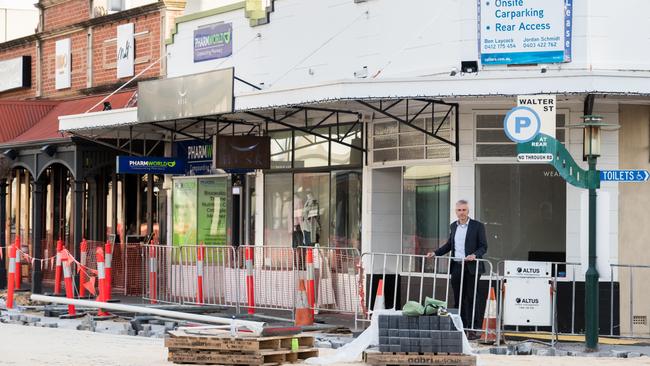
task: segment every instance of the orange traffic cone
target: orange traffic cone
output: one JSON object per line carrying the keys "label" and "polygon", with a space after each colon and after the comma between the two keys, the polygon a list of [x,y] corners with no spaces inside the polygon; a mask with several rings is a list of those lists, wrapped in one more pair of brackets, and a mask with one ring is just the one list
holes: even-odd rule
{"label": "orange traffic cone", "polygon": [[299,286],[297,300],[295,315],[295,325],[300,326],[313,325],[314,316],[309,306],[306,291],[306,287],[303,279],[299,279]]}
{"label": "orange traffic cone", "polygon": [[496,333],[497,321],[496,317],[497,307],[495,292],[493,287],[490,287],[489,295],[487,300],[486,305],[482,327],[481,337],[480,338],[479,343],[490,344],[496,342]]}
{"label": "orange traffic cone", "polygon": [[379,279],[377,289],[377,291],[374,304],[373,311],[381,310],[385,310],[385,303],[383,287],[383,279]]}

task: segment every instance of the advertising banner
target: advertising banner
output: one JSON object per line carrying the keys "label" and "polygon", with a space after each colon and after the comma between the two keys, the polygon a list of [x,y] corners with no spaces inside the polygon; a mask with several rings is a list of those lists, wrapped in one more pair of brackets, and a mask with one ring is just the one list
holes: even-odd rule
{"label": "advertising banner", "polygon": [[215,23],[198,28],[194,32],[194,62],[198,62],[222,58],[230,56],[232,53],[232,23]]}
{"label": "advertising banner", "polygon": [[129,23],[127,24],[119,25],[117,28],[117,50],[116,48],[117,56],[117,78],[129,77],[134,75],[134,23]]}
{"label": "advertising banner", "polygon": [[0,92],[6,91],[19,88],[29,88],[31,85],[31,56],[23,56],[1,61],[0,62]]}
{"label": "advertising banner", "polygon": [[172,196],[172,243],[174,246],[187,245],[196,245],[197,241],[197,183],[196,179],[175,179],[173,183]]}
{"label": "advertising banner", "polygon": [[116,158],[117,173],[122,174],[185,174],[185,166],[184,161],[180,158],[152,157],[119,156],[118,156]]}
{"label": "advertising banner", "polygon": [[206,141],[194,140],[192,141],[180,141],[174,143],[175,155],[181,158],[185,161],[185,175],[203,175],[212,173],[213,153],[213,144],[212,140]]}
{"label": "advertising banner", "polygon": [[71,42],[70,37],[66,39],[58,40],[55,45],[55,88],[58,89],[69,88],[71,85]]}
{"label": "advertising banner", "polygon": [[573,0],[478,0],[479,38],[479,47],[482,65],[556,63],[571,62],[571,48]]}
{"label": "advertising banner", "polygon": [[224,245],[227,243],[226,230],[226,216],[227,208],[226,204],[227,196],[227,177],[213,177],[211,178],[204,178],[198,179],[198,242],[207,245]]}

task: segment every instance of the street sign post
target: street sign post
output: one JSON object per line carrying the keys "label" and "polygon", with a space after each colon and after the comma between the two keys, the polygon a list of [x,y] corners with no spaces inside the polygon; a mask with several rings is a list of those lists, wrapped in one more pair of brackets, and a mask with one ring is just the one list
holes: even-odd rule
{"label": "street sign post", "polygon": [[644,182],[650,180],[650,173],[646,170],[603,170],[599,172],[601,181],[626,182]]}

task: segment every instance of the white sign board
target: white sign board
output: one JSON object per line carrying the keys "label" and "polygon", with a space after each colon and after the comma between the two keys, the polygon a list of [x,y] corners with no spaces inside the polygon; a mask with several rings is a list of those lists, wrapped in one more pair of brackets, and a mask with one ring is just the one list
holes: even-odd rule
{"label": "white sign board", "polygon": [[549,278],[514,278],[508,278],[505,285],[504,308],[504,325],[551,326],[552,322],[552,311]]}
{"label": "white sign board", "polygon": [[55,89],[62,89],[71,87],[71,41],[68,37],[67,39],[57,40],[55,47]]}
{"label": "white sign board", "polygon": [[555,138],[556,132],[556,95],[525,95],[517,97],[517,106],[525,106],[530,108],[536,112],[540,119],[541,124],[539,133],[542,133]]}
{"label": "white sign board", "polygon": [[0,92],[1,92],[24,87],[29,87],[31,80],[26,80],[26,75],[31,76],[29,72],[31,68],[30,56],[22,56],[16,58],[0,61]]}
{"label": "white sign board", "polygon": [[504,262],[504,273],[506,277],[516,277],[539,278],[548,278],[552,277],[551,268],[552,267],[550,262],[524,261],[513,261],[509,260]]}
{"label": "white sign board", "polygon": [[117,61],[117,78],[129,77],[134,75],[134,23],[129,23],[127,24],[119,25],[117,28],[117,47],[116,51]]}
{"label": "white sign board", "polygon": [[569,62],[571,58],[572,8],[572,0],[477,0],[478,5],[481,61],[483,65],[552,63]]}

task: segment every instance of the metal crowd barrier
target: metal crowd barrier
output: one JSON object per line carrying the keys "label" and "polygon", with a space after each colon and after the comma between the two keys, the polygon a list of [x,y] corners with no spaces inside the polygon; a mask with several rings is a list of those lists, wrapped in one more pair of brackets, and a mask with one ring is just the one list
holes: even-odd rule
{"label": "metal crowd barrier", "polygon": [[[618,332],[618,336],[624,338],[650,338],[650,328],[648,323],[648,319],[650,311],[646,310],[639,315],[635,314],[635,309],[648,309],[647,302],[649,299],[638,295],[642,295],[649,292],[644,290],[648,288],[644,280],[648,278],[650,265],[634,264],[610,264],[610,335],[614,335],[616,329]],[[614,324],[614,309],[615,305],[614,288],[615,278],[618,278],[619,288],[619,312],[620,316],[618,324]],[[627,325],[627,329],[622,328],[624,312],[622,308],[624,303],[628,303]],[[641,282],[637,281],[635,274],[642,271],[641,278]],[[645,332],[638,332],[635,328],[645,328]],[[624,302],[623,292],[627,292],[627,298]],[[624,291],[624,287],[627,287],[627,291]],[[640,317],[635,320],[635,316]],[[624,274],[627,270],[627,276]],[[635,291],[637,295],[635,298]]]}
{"label": "metal crowd barrier", "polygon": [[[372,313],[373,301],[376,295],[375,290],[375,279],[382,279],[385,288],[388,280],[394,277],[392,288],[392,303],[385,306],[398,310],[406,301],[416,301],[422,304],[426,296],[445,301],[450,306],[450,297],[453,297],[451,282],[451,264],[454,259],[448,256],[434,257],[429,258],[423,255],[388,253],[363,253],[360,258],[363,265],[363,273],[360,280],[364,282],[362,287],[366,292],[362,299],[368,310],[356,321],[369,321]],[[465,325],[465,329],[481,331],[480,326],[475,327],[477,319],[482,319],[482,312],[490,288],[495,280],[492,265],[489,261],[482,259],[476,259],[477,265],[483,262],[486,272],[480,278],[477,271],[473,278],[465,278],[465,261],[461,262],[461,274],[459,304],[463,302],[463,290],[469,280],[474,287],[472,306],[472,321],[470,326]],[[480,286],[480,281],[487,281],[487,290]],[[461,307],[455,304],[459,312]],[[401,293],[405,290],[405,294]]]}

